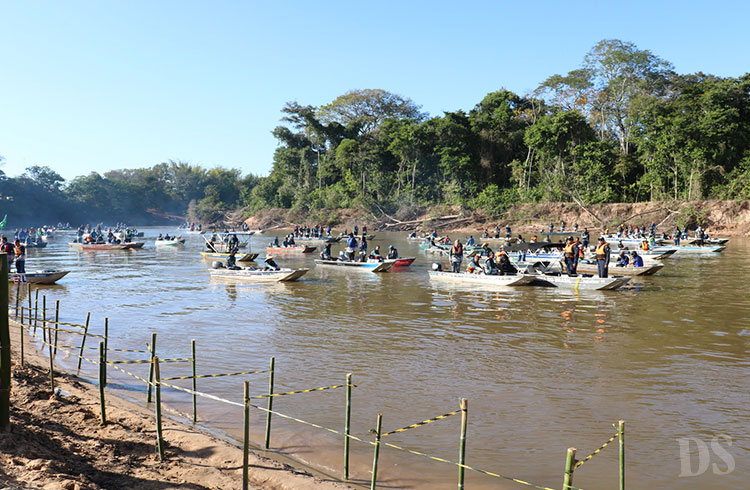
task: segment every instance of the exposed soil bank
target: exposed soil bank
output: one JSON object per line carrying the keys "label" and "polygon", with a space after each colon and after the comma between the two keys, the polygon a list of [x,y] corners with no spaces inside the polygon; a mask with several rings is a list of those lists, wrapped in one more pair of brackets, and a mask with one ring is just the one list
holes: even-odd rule
{"label": "exposed soil bank", "polygon": [[[11,328],[13,351],[11,406],[11,433],[0,434],[0,488],[59,490],[138,489],[155,490],[178,489],[242,489],[242,451],[230,444],[169,419],[164,420],[167,461],[159,462],[155,447],[155,425],[153,411],[107,393],[107,426],[100,425],[98,388],[82,383],[72,376],[56,372],[56,385],[63,393],[52,396],[45,361],[36,355],[29,355],[32,346],[27,344],[26,365],[22,368],[18,362],[17,328]],[[340,483],[323,481],[272,460],[250,453],[250,488],[281,490],[342,490],[350,487]]]}
{"label": "exposed soil bank", "polygon": [[469,211],[456,207],[441,206],[404,208],[391,215],[380,211],[372,212],[362,209],[318,210],[307,214],[285,209],[275,209],[259,212],[245,221],[251,229],[271,230],[288,228],[295,225],[330,224],[338,229],[351,228],[354,224],[365,225],[372,229],[394,231],[439,229],[443,232],[481,233],[484,229],[509,224],[516,233],[536,233],[554,223],[557,229],[563,220],[570,229],[576,222],[582,230],[584,226],[597,232],[608,228],[613,229],[620,223],[639,225],[657,223],[659,231],[671,231],[674,226],[689,226],[691,230],[701,225],[713,235],[750,236],[750,201],[707,201],[684,202],[615,203],[591,205],[584,208],[574,203],[552,203],[520,204],[512,207],[501,216],[491,217],[479,211]]}

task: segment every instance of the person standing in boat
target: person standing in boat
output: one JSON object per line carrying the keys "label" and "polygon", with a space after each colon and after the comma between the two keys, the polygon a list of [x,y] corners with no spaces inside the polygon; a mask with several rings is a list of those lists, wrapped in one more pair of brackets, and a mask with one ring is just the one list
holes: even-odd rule
{"label": "person standing in boat", "polygon": [[399,255],[397,250],[393,245],[389,245],[389,251],[386,257],[389,260],[394,260],[399,258]]}
{"label": "person standing in boat", "polygon": [[463,258],[463,247],[460,241],[457,238],[450,250],[449,255],[450,260],[452,267],[452,272],[456,273],[460,272],[460,268]]}
{"label": "person standing in boat", "polygon": [[587,228],[584,228],[584,230],[582,236],[582,246],[584,250],[587,250],[589,245],[590,239],[590,234]]}
{"label": "person standing in boat", "polygon": [[569,276],[574,276],[576,273],[576,265],[578,252],[576,244],[571,236],[567,238],[566,244],[564,248],[564,255],[565,267],[567,272]]}
{"label": "person standing in boat", "polygon": [[595,253],[597,262],[598,270],[598,274],[600,278],[604,278],[608,277],[608,269],[610,253],[610,248],[605,238],[600,236],[596,249]]}
{"label": "person standing in boat", "polygon": [[349,233],[347,241],[347,245],[346,254],[350,261],[354,261],[354,257],[356,252],[358,248],[358,243],[356,238],[353,233]]}
{"label": "person standing in boat", "polygon": [[14,251],[16,267],[17,274],[25,274],[25,255],[26,249],[24,245],[19,241],[21,240],[16,239],[15,244]]}
{"label": "person standing in boat", "polygon": [[6,236],[2,236],[0,243],[0,250],[6,253],[7,257],[8,265],[8,271],[11,271],[11,266],[14,262],[15,252],[13,244],[9,242]]}

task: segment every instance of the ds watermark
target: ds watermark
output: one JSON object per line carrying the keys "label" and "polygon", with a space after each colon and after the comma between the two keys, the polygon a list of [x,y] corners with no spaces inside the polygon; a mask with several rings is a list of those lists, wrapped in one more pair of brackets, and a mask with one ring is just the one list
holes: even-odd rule
{"label": "ds watermark", "polygon": [[[713,474],[720,475],[725,475],[733,472],[735,468],[735,462],[734,458],[727,450],[724,446],[732,447],[732,438],[724,434],[720,434],[713,437],[708,444],[703,440],[695,437],[686,437],[677,439],[680,451],[681,467],[679,477],[690,477],[702,475],[711,467]],[[714,457],[723,463],[721,465],[711,461]],[[691,451],[691,443],[694,444],[697,451]],[[697,462],[697,467],[692,463]]]}

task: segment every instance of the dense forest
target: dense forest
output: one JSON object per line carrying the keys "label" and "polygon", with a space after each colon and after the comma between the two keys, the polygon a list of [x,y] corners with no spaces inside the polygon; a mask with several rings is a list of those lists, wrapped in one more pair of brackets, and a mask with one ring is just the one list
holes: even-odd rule
{"label": "dense forest", "polygon": [[106,219],[153,222],[175,214],[206,222],[217,221],[229,210],[244,208],[247,214],[270,208],[296,209],[303,212],[355,207],[390,212],[406,207],[448,204],[497,215],[515,202],[574,201],[580,204],[663,200],[750,199],[750,73],[734,79],[702,74],[679,75],[668,61],[625,41],[603,39],[586,54],[580,67],[562,75],[557,74],[545,79],[533,93],[521,95],[502,89],[488,94],[468,112],[461,110],[430,117],[411,99],[382,90],[353,90],[320,107],[289,101],[282,109],[282,124],[272,131],[278,142],[270,175],[262,177],[222,168],[205,169],[185,162],[165,162],[146,169],[120,170],[78,177],[69,182],[46,166],[33,166],[17,178],[0,175],[1,212],[22,221],[86,221]]}

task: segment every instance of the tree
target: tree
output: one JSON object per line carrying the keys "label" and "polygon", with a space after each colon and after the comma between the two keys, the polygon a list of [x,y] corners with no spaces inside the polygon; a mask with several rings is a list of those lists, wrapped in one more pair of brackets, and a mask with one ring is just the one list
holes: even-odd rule
{"label": "tree", "polygon": [[66,180],[59,174],[46,166],[36,166],[28,167],[22,177],[30,180],[46,190],[51,191],[60,191],[61,186]]}
{"label": "tree", "polygon": [[390,118],[399,119],[406,118],[421,120],[426,116],[421,111],[421,106],[417,105],[410,99],[379,89],[364,89],[362,90],[353,90],[336,98],[330,103],[319,108],[317,113],[322,120],[329,123],[338,123],[345,127],[354,124],[360,125],[360,133],[369,133],[379,126],[385,119]]}

